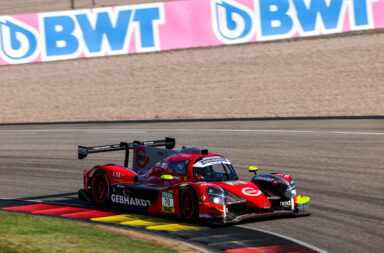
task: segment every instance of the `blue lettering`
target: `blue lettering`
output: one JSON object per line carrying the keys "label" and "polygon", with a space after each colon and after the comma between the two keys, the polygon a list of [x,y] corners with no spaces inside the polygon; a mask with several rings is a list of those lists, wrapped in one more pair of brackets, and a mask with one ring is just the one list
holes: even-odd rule
{"label": "blue lettering", "polygon": [[369,25],[367,9],[367,4],[366,0],[354,0],[353,2],[354,8],[355,26],[362,26]]}
{"label": "blue lettering", "polygon": [[330,0],[330,5],[328,6],[326,5],[325,0],[315,0],[317,1],[312,0],[308,9],[305,4],[304,0],[292,0],[295,6],[297,13],[298,20],[304,32],[308,32],[315,31],[316,27],[318,13],[320,15],[323,21],[324,27],[327,29],[333,29],[337,28],[340,15],[341,8],[344,0]]}
{"label": "blue lettering", "polygon": [[97,14],[97,16],[95,28],[93,28],[86,14],[80,14],[76,15],[77,20],[82,31],[85,43],[90,53],[101,52],[102,43],[104,35],[107,39],[109,43],[111,50],[122,50],[124,46],[125,40],[129,25],[132,12],[132,10],[119,11],[115,27],[112,24],[109,16],[107,12],[102,12]]}
{"label": "blue lettering", "polygon": [[160,18],[159,8],[149,8],[145,9],[139,9],[135,11],[134,20],[134,21],[139,23],[139,29],[141,45],[141,48],[151,48],[156,46],[155,43],[154,32],[153,21],[155,20],[159,20]]}
{"label": "blue lettering", "polygon": [[79,44],[77,39],[72,33],[74,32],[75,24],[72,18],[68,16],[59,16],[55,17],[44,17],[44,23],[46,46],[46,55],[50,56],[69,55],[77,51]]}
{"label": "blue lettering", "polygon": [[262,36],[267,36],[282,35],[290,32],[293,26],[293,21],[287,13],[290,7],[289,0],[259,0],[260,6],[259,5],[260,12],[261,32]]}

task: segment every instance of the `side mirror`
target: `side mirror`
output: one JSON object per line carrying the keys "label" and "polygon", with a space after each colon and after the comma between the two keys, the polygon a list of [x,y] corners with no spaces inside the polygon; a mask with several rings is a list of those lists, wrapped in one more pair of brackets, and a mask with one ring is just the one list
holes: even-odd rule
{"label": "side mirror", "polygon": [[164,174],[166,175],[161,175],[160,179],[165,181],[169,181],[171,184],[172,186],[172,181],[170,180],[173,180],[173,176],[168,174]]}
{"label": "side mirror", "polygon": [[257,174],[258,167],[256,166],[250,166],[249,168],[249,172],[253,172],[256,176]]}

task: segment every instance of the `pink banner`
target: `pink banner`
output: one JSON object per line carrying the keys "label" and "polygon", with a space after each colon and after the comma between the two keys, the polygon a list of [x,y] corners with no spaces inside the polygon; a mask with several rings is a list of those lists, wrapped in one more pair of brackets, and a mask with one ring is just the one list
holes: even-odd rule
{"label": "pink banner", "polygon": [[384,28],[384,0],[197,0],[181,1],[79,10],[7,16],[0,16],[0,65],[14,64],[116,55],[201,47],[218,46],[228,44],[235,44],[309,36],[315,36],[361,30]]}

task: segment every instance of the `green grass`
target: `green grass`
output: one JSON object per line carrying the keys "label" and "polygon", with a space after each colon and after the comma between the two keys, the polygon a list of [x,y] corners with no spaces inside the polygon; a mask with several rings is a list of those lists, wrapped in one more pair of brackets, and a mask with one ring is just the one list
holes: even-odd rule
{"label": "green grass", "polygon": [[96,227],[91,224],[85,224],[78,222],[57,218],[30,215],[0,211],[0,252],[9,253],[21,253],[26,252],[30,253],[41,252],[90,252],[94,253],[99,252],[157,252],[175,252],[147,242],[139,241],[125,235],[105,231]]}

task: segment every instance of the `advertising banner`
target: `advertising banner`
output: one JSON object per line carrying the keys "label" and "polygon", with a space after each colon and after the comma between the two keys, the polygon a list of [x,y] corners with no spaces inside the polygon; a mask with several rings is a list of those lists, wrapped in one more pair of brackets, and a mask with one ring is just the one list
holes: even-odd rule
{"label": "advertising banner", "polygon": [[5,16],[0,16],[0,65],[62,60],[161,51],[189,48],[204,47],[284,39],[311,36],[315,36],[361,30],[384,28],[384,0],[186,0],[180,1],[89,9]]}

